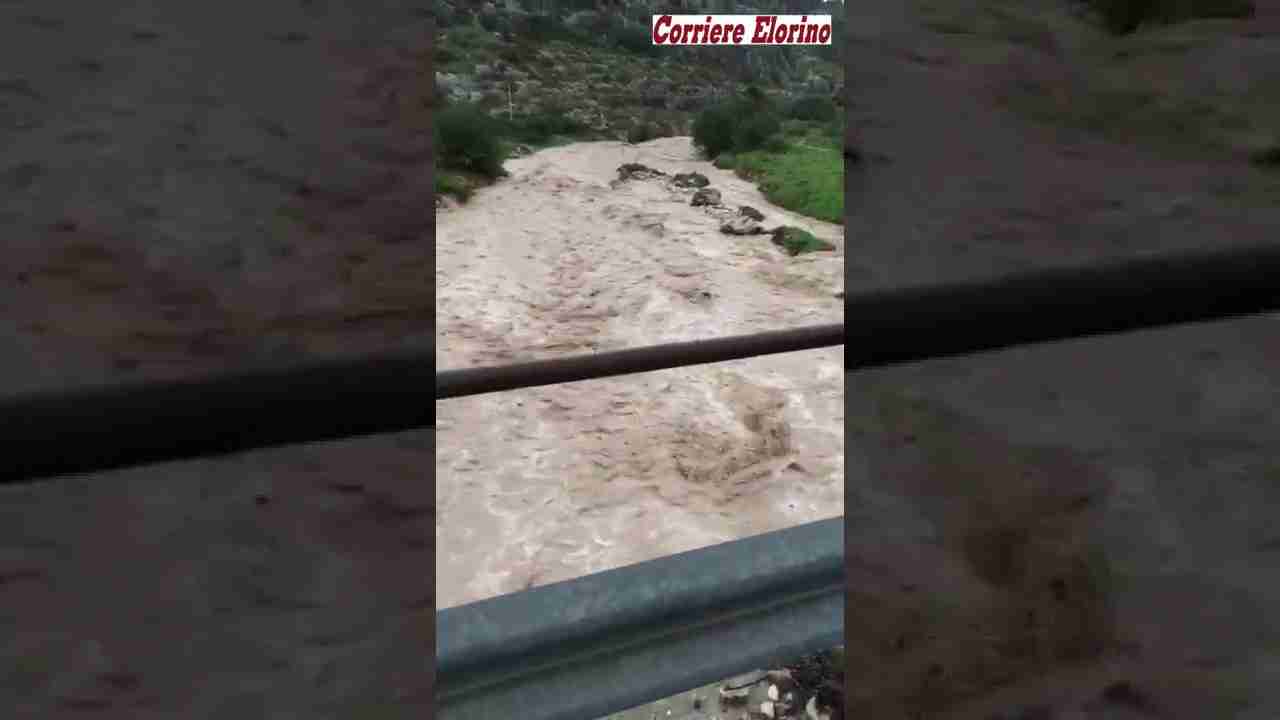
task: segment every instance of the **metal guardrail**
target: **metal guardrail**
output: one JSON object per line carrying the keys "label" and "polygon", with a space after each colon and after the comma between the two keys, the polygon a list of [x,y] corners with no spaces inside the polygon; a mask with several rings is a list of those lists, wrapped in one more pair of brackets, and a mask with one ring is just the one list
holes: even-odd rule
{"label": "metal guardrail", "polygon": [[593,719],[759,667],[766,667],[843,643],[844,585],[843,517],[812,523],[439,611],[437,623],[437,716],[445,720],[518,719],[525,720],[576,720]]}

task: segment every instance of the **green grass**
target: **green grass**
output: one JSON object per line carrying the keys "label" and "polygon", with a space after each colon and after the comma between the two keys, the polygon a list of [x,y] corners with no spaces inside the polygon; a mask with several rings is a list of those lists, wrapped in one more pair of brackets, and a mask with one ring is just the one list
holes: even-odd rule
{"label": "green grass", "polygon": [[843,157],[839,149],[788,141],[781,148],[758,150],[736,155],[724,155],[717,161],[718,166],[734,169],[738,174],[757,183],[762,192],[771,203],[792,211],[828,222],[842,224],[844,216],[844,168]]}

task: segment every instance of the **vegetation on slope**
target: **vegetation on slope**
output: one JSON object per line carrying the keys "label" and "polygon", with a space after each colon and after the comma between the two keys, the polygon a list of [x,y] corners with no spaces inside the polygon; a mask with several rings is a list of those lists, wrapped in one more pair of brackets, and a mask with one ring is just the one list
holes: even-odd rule
{"label": "vegetation on slope", "polygon": [[749,89],[745,96],[709,109],[700,116],[694,127],[695,143],[722,168],[735,170],[740,176],[758,183],[763,194],[774,204],[801,214],[834,223],[844,223],[844,160],[841,152],[844,118],[834,105],[819,98],[801,98],[779,107]]}
{"label": "vegetation on slope", "polygon": [[[843,215],[843,161],[826,138],[839,137],[844,121],[830,90],[843,82],[843,70],[830,60],[830,51],[797,53],[795,48],[770,48],[778,53],[749,53],[747,48],[715,48],[715,55],[692,62],[705,48],[656,49],[636,22],[595,13],[524,15],[487,20],[480,16],[446,27],[435,47],[436,79],[460,84],[450,92],[437,87],[437,113],[451,112],[458,132],[438,133],[437,191],[465,200],[472,188],[501,176],[502,162],[521,146],[532,149],[578,140],[615,139],[638,143],[661,137],[694,134],[710,159],[722,156],[721,166],[733,165],[742,176],[759,182],[767,197],[791,210],[838,223]],[[771,58],[817,85],[818,91],[803,96],[783,98],[783,78],[757,72],[761,57]],[[484,127],[496,144],[475,137],[474,127]],[[743,78],[751,78],[765,88],[746,87]],[[488,122],[467,121],[487,114]]]}

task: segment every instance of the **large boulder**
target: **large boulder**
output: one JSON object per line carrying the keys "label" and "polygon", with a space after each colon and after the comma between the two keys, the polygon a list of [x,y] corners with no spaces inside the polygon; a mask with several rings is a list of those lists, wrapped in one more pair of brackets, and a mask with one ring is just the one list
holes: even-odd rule
{"label": "large boulder", "polygon": [[700,110],[707,106],[707,101],[705,95],[695,94],[686,94],[677,96],[670,101],[672,109],[685,112],[691,112]]}
{"label": "large boulder", "polygon": [[643,107],[653,109],[667,109],[668,101],[668,96],[658,93],[641,93],[639,101]]}
{"label": "large boulder", "polygon": [[484,95],[478,82],[471,76],[459,74],[436,72],[434,79],[438,96],[442,96],[451,101],[472,101]]}
{"label": "large boulder", "polygon": [[640,104],[645,107],[656,109],[667,109],[672,102],[673,90],[672,83],[662,80],[649,79],[638,83],[637,92]]}
{"label": "large boulder", "polygon": [[703,188],[696,191],[693,196],[690,204],[695,207],[704,206],[717,206],[721,204],[721,195],[719,191],[712,188]]}
{"label": "large boulder", "polygon": [[472,74],[478,81],[492,82],[502,79],[502,72],[498,64],[481,63],[475,66]]}
{"label": "large boulder", "polygon": [[730,219],[721,225],[720,230],[723,234],[738,235],[754,235],[763,233],[764,230],[757,221],[751,219],[746,217],[737,217]]}
{"label": "large boulder", "polygon": [[691,173],[678,173],[674,176],[672,181],[675,186],[685,188],[703,188],[709,186],[709,180],[703,175],[699,173],[693,172]]}
{"label": "large boulder", "polygon": [[618,177],[619,181],[636,180],[642,180],[665,176],[663,172],[649,167],[639,163],[627,163],[617,168]]}
{"label": "large boulder", "polygon": [[797,227],[789,226],[780,226],[770,231],[772,243],[777,246],[787,254],[794,257],[803,253],[832,251],[836,248],[832,243],[816,237],[807,231]]}
{"label": "large boulder", "polygon": [[807,93],[815,95],[822,95],[832,93],[833,89],[832,83],[826,78],[817,74],[812,74],[806,80],[805,85],[805,89]]}

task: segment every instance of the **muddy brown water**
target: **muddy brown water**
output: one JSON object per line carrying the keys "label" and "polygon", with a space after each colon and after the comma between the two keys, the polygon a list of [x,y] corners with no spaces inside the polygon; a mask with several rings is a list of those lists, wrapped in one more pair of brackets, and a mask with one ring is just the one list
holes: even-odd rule
{"label": "muddy brown water", "polygon": [[[437,605],[446,607],[840,514],[843,503],[843,375],[840,349],[827,349],[439,402],[437,412]],[[765,213],[765,225],[798,224],[843,247],[841,229],[770,206],[752,185],[697,158],[689,138],[666,138],[635,146],[614,142],[576,143],[507,162],[511,176],[437,215],[437,364],[442,368],[495,364],[841,321],[842,252],[789,258],[769,244],[766,236],[729,236],[718,231],[724,216],[747,204]],[[617,182],[617,166],[635,161],[668,173],[701,171],[721,193],[727,210],[691,207],[691,193],[658,179]]]}

